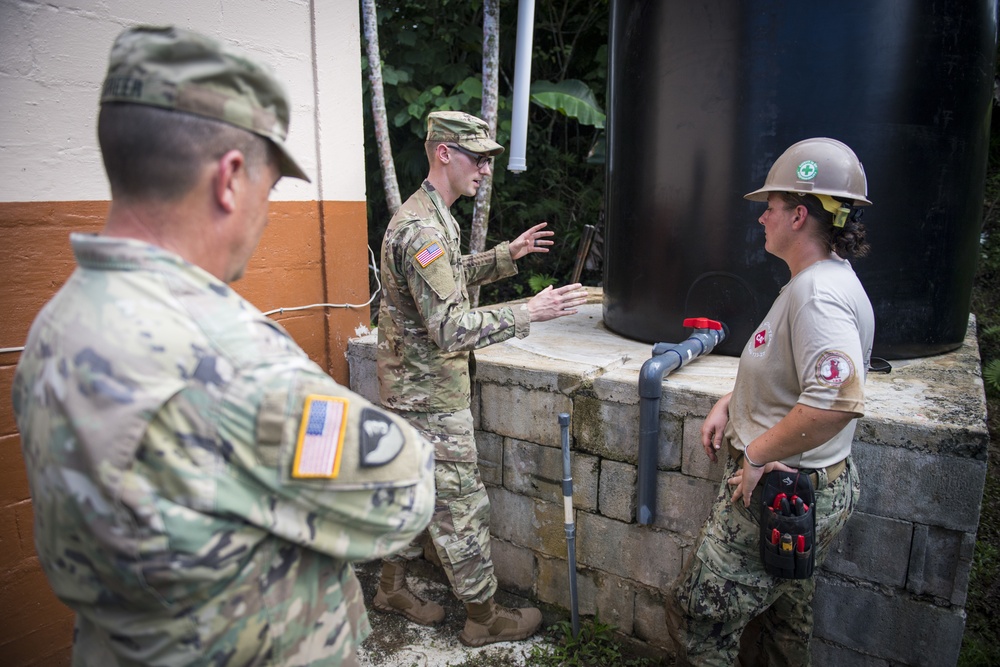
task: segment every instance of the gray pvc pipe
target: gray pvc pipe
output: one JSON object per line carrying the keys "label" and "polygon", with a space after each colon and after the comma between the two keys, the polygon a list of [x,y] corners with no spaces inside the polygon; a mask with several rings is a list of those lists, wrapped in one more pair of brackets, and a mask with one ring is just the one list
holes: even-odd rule
{"label": "gray pvc pipe", "polygon": [[563,477],[562,486],[564,501],[564,526],[567,540],[568,572],[570,591],[572,632],[574,638],[579,637],[579,618],[577,588],[577,573],[575,539],[575,525],[572,500],[573,489],[569,437],[569,425],[570,417],[568,413],[559,413],[558,419],[561,430],[561,438],[563,469]]}
{"label": "gray pvc pipe", "polygon": [[700,356],[710,353],[726,336],[725,325],[721,330],[702,328],[696,329],[688,339],[679,344],[658,343],[653,349],[653,357],[646,361],[641,368],[639,382],[640,408],[640,436],[638,456],[638,522],[642,525],[650,525],[655,518],[656,500],[656,483],[658,456],[659,410],[663,377]]}
{"label": "gray pvc pipe", "polygon": [[513,172],[518,173],[526,171],[526,148],[528,113],[528,106],[530,102],[531,58],[535,4],[533,0],[519,0],[514,80],[511,142],[508,169]]}

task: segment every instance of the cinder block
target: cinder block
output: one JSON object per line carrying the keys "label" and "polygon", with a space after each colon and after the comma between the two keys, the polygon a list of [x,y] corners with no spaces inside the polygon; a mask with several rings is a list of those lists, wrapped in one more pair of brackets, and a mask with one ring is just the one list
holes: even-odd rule
{"label": "cinder block", "polygon": [[814,638],[810,644],[811,662],[814,667],[892,667],[891,662],[862,654],[855,651]]}
{"label": "cinder block", "polygon": [[871,514],[937,526],[959,531],[974,532],[978,524],[986,471],[986,461],[970,460],[860,442],[854,442],[853,457],[860,473],[862,490],[858,509]]}
{"label": "cinder block", "polygon": [[638,405],[629,405],[599,400],[590,396],[576,395],[573,400],[574,408],[572,424],[573,434],[578,448],[606,459],[633,462],[637,460],[639,433],[638,427],[639,413]]}
{"label": "cinder block", "polygon": [[[942,384],[946,388],[941,396],[922,395],[913,408],[925,411],[933,400],[948,406],[951,415],[933,416],[921,422],[919,416],[897,414],[904,402],[900,400],[898,405],[887,406],[882,419],[863,418],[858,425],[855,438],[873,444],[904,448],[913,451],[985,461],[987,457],[989,437],[985,419],[985,399],[980,378],[972,377],[970,373],[959,385],[950,380]],[[892,382],[905,387],[900,392],[905,392],[910,386],[919,387],[922,393],[927,392],[926,376],[914,375],[908,381],[899,375]],[[945,363],[953,365],[953,374],[964,364],[955,360],[956,350]],[[978,368],[978,360],[967,364],[968,369]],[[966,404],[958,408],[959,401]],[[958,423],[950,421],[957,417]]]}
{"label": "cinder block", "polygon": [[[640,433],[639,406],[602,401],[588,396],[575,396],[574,401],[573,431],[579,448],[607,459],[630,463],[637,463]],[[680,447],[683,429],[681,420],[661,410],[659,418],[659,428],[657,465],[659,469],[680,469],[681,456]]]}
{"label": "cinder block", "polygon": [[915,594],[929,594],[957,605],[965,605],[975,542],[975,537],[973,533],[958,532],[936,527],[916,524],[913,530],[913,540],[905,589]]}
{"label": "cinder block", "polygon": [[577,515],[577,532],[578,560],[581,566],[597,569],[650,586],[661,588],[669,586],[679,573],[681,562],[681,544],[677,536],[648,527],[625,523],[580,511]]}
{"label": "cinder block", "polygon": [[[513,493],[501,487],[487,487],[491,503],[491,533],[497,537],[550,556],[564,557],[567,550],[563,509],[562,503],[557,504],[545,502]],[[583,512],[576,512],[578,522]]]}
{"label": "cinder block", "polygon": [[826,570],[853,578],[896,587],[905,585],[913,527],[911,523],[855,511],[845,527],[831,546],[823,566]]}
{"label": "cinder block", "polygon": [[686,417],[683,423],[682,452],[682,462],[681,469],[684,474],[718,482],[722,480],[728,459],[727,448],[723,447],[717,454],[717,461],[713,463],[704,450],[701,443],[701,428],[704,422],[704,418],[696,417]]}
{"label": "cinder block", "polygon": [[506,436],[553,447],[561,447],[561,438],[558,413],[572,413],[572,404],[568,396],[547,391],[529,389],[516,385],[501,385],[483,382],[481,386],[482,390],[480,412],[482,429]]}
{"label": "cinder block", "polygon": [[379,389],[377,379],[377,368],[375,359],[377,334],[373,333],[362,337],[349,340],[347,357],[348,361],[350,389],[375,404],[380,406]]}
{"label": "cinder block", "polygon": [[503,485],[503,438],[496,434],[485,431],[475,431],[475,437],[478,453],[478,463],[483,482],[488,485],[499,486]]}
{"label": "cinder block", "polygon": [[656,515],[653,521],[653,525],[691,537],[697,535],[709,515],[718,493],[719,483],[703,479],[687,476],[674,472],[662,472],[657,475]]}
{"label": "cinder block", "polygon": [[637,587],[635,601],[635,610],[634,633],[638,638],[656,647],[674,652],[674,648],[666,627],[665,602],[669,592],[645,587]]}
{"label": "cinder block", "polygon": [[[504,441],[504,468],[503,475],[505,487],[511,491],[554,503],[563,504],[562,480],[564,473],[563,455],[561,450],[509,438]],[[571,452],[571,473],[573,485],[573,505],[575,509],[595,511],[597,506],[599,459],[591,455]]]}
{"label": "cinder block", "polygon": [[[541,556],[538,559],[538,575],[536,585],[538,599],[543,602],[556,605],[566,610],[568,615],[571,609],[568,560]],[[599,571],[579,567],[578,563],[577,572],[577,603],[578,613],[582,616],[593,616],[597,608],[598,587],[594,580]]]}
{"label": "cinder block", "polygon": [[[693,391],[687,386],[681,386],[680,383],[671,382],[669,375],[664,384],[664,390],[661,400],[661,410],[680,416],[691,416],[704,418],[719,399],[721,394]],[[731,386],[726,389],[721,393],[731,390]]]}
{"label": "cinder block", "polygon": [[614,626],[620,632],[627,636],[632,634],[634,630],[635,603],[636,587],[634,582],[603,572],[596,572],[593,578],[596,585],[596,613],[602,621]]}
{"label": "cinder block", "polygon": [[612,461],[606,459],[601,463],[599,491],[599,512],[606,517],[627,523],[631,523],[635,520],[636,508],[637,471],[634,465]]}
{"label": "cinder block", "polygon": [[[615,626],[621,632],[631,635],[634,622],[635,588],[633,583],[602,571],[578,567],[576,579],[577,587],[577,611],[582,616],[599,616],[602,622]],[[539,560],[539,599],[571,611],[570,576],[566,560],[544,558]]]}
{"label": "cinder block", "polygon": [[533,551],[496,538],[491,540],[491,550],[495,573],[500,587],[524,595],[534,595],[533,585],[536,579],[535,564],[535,555]]}
{"label": "cinder block", "polygon": [[474,429],[478,430],[482,430],[481,419],[481,383],[477,382],[470,398],[470,411],[472,412]]}
{"label": "cinder block", "polygon": [[944,608],[912,597],[902,592],[886,595],[874,590],[820,576],[817,580],[817,590],[814,602],[815,627],[814,636],[848,648],[889,660],[894,664],[937,666],[942,665],[954,665],[957,661],[964,629],[964,611],[959,608]]}

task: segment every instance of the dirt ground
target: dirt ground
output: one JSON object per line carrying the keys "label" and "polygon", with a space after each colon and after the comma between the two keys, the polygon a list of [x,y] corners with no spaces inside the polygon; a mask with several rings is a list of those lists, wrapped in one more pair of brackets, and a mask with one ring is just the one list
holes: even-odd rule
{"label": "dirt ground", "polygon": [[[543,609],[543,629],[531,639],[521,642],[505,642],[477,648],[464,647],[457,638],[465,622],[464,607],[451,592],[442,571],[420,558],[410,566],[407,576],[409,588],[423,597],[434,600],[445,607],[445,620],[436,627],[422,627],[398,615],[384,613],[374,610],[372,600],[378,581],[381,566],[379,561],[357,565],[355,569],[364,591],[366,605],[373,630],[360,651],[361,664],[366,667],[505,667],[526,665],[532,646],[549,642],[544,633],[545,626],[563,619],[557,613]],[[530,606],[530,602],[499,590],[496,599],[503,604],[513,607]]]}

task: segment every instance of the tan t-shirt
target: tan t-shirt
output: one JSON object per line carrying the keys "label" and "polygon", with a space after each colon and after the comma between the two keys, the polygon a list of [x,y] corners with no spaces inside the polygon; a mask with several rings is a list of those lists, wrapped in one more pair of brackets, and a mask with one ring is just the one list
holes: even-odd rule
{"label": "tan t-shirt", "polygon": [[[870,302],[860,282],[847,261],[837,258],[819,262],[802,271],[785,285],[766,316],[743,350],[730,403],[726,437],[740,450],[777,423],[798,403],[815,408],[852,412],[860,416],[864,414],[864,384],[874,336],[874,317]],[[787,465],[804,468],[822,468],[841,461],[849,455],[857,421],[853,420],[830,441],[800,455],[782,460]]]}

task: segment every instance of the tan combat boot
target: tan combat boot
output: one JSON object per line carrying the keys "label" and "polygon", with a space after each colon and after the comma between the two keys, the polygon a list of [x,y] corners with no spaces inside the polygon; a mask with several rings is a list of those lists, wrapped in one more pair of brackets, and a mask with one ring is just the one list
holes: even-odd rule
{"label": "tan combat boot", "polygon": [[412,593],[406,586],[405,577],[406,568],[405,564],[383,561],[379,586],[372,605],[380,611],[400,614],[419,625],[432,625],[441,621],[445,614],[442,606],[432,601],[424,600]]}
{"label": "tan combat boot", "polygon": [[468,617],[463,630],[459,636],[461,643],[467,646],[477,647],[490,643],[505,641],[522,640],[534,634],[541,624],[542,618],[540,611],[536,608],[510,609],[497,604],[492,597],[486,603],[465,603]]}

